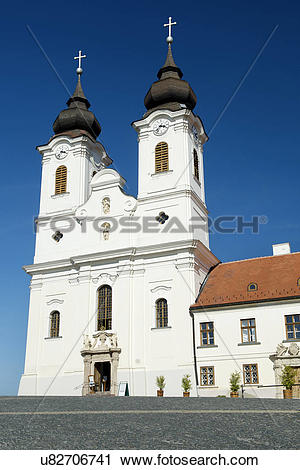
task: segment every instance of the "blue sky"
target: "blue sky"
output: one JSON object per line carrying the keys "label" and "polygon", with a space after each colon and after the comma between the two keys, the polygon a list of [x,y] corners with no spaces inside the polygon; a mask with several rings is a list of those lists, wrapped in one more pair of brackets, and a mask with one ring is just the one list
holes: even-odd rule
{"label": "blue sky", "polygon": [[0,23],[1,51],[1,131],[2,136],[0,185],[2,208],[1,246],[2,250],[1,295],[0,394],[15,394],[24,360],[28,307],[29,279],[20,266],[32,263],[34,248],[33,218],[38,212],[41,167],[40,157],[34,147],[48,141],[52,134],[52,124],[68,98],[67,93],[26,28],[28,24],[53,63],[59,75],[72,93],[76,83],[74,55],[80,49],[89,56],[84,65],[83,88],[102,127],[101,139],[119,171],[127,179],[129,192],[137,194],[137,149],[136,134],[129,124],[144,114],[143,98],[166,57],[166,31],[162,26],[171,14],[178,24],[175,28],[173,50],[175,60],[198,96],[196,112],[200,115],[208,133],[275,26],[279,26],[211,135],[205,147],[205,175],[207,204],[212,217],[223,215],[242,215],[249,219],[253,215],[267,215],[268,223],[262,226],[259,234],[227,235],[214,234],[211,238],[211,249],[223,261],[270,255],[272,243],[291,241],[292,251],[300,251],[299,194],[299,136],[300,30],[299,26],[300,4],[295,1],[266,1],[239,1],[183,2],[178,0],[115,2],[77,1],[53,2],[16,2],[3,5]]}

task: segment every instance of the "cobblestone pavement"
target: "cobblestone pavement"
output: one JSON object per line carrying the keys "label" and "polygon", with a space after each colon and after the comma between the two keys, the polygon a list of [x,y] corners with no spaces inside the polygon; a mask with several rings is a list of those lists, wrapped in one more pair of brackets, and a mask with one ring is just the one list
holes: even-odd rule
{"label": "cobblestone pavement", "polygon": [[0,397],[0,449],[179,449],[299,449],[300,400],[298,400],[206,398],[104,397]]}

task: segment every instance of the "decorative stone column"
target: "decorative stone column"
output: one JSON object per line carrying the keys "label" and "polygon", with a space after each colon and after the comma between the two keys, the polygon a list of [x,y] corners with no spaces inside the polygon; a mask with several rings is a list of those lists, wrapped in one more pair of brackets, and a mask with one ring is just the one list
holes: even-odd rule
{"label": "decorative stone column", "polygon": [[82,356],[83,354],[84,366],[84,382],[82,391],[82,395],[84,395],[89,394],[90,390],[89,389],[89,383],[88,376],[91,375],[91,362],[92,362],[91,358],[91,354],[88,353],[88,351],[81,351]]}

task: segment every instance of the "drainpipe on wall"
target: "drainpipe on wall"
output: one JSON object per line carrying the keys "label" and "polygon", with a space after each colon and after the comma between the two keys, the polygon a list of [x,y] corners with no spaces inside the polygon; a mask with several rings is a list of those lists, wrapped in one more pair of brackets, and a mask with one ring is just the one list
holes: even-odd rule
{"label": "drainpipe on wall", "polygon": [[195,338],[195,331],[194,316],[194,312],[190,309],[189,308],[189,313],[192,319],[192,329],[193,343],[193,347],[194,365],[194,369],[196,385],[197,395],[198,397],[198,387],[199,383],[197,367],[196,351]]}
{"label": "drainpipe on wall", "polygon": [[[197,391],[197,395],[198,397],[198,392],[199,380],[197,366],[196,346],[195,333],[195,324],[194,313],[192,309],[190,307],[189,311],[192,321],[192,325],[193,345],[194,367],[196,386]],[[200,288],[196,301],[197,302],[204,288],[207,281],[209,275],[215,267],[222,263],[220,262],[210,268],[207,273],[200,287]]]}

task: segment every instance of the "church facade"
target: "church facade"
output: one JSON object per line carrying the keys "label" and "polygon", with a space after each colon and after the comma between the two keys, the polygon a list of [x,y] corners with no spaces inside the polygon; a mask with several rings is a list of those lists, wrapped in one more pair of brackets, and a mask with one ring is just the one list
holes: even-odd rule
{"label": "church facade", "polygon": [[[132,124],[138,135],[139,159],[138,197],[130,196],[123,190],[125,179],[109,166],[112,161],[97,139],[101,129],[81,86],[81,68],[77,68],[78,82],[74,95],[68,100],[68,108],[61,112],[53,125],[54,135],[47,144],[38,147],[42,160],[42,177],[39,215],[37,219],[36,250],[33,264],[24,268],[31,277],[31,288],[25,368],[19,388],[20,395],[75,395],[89,393],[89,382],[92,376],[99,391],[116,394],[120,382],[127,381],[130,395],[154,395],[156,376],[166,376],[166,394],[182,395],[181,380],[183,375],[193,373],[192,328],[188,312],[207,273],[218,261],[209,248],[207,213],[204,196],[203,145],[207,139],[201,119],[193,112],[196,102],[196,96],[174,61],[169,40],[166,61],[145,98],[146,114]],[[193,217],[202,223],[191,224]]]}
{"label": "church facade", "polygon": [[[228,380],[231,372],[248,364],[256,364],[263,357],[258,371],[268,383],[275,380],[272,357],[283,337],[269,332],[267,324],[273,307],[262,303],[251,306],[251,312],[244,313],[250,305],[233,302],[219,302],[224,293],[218,291],[219,280],[224,280],[223,266],[209,248],[208,211],[205,203],[203,157],[203,147],[207,139],[202,121],[194,112],[197,97],[173,59],[169,34],[166,61],[145,97],[146,114],[132,124],[138,139],[138,194],[136,198],[124,192],[124,177],[110,167],[112,161],[102,144],[97,141],[101,128],[82,89],[80,62],[77,70],[78,82],[74,93],[53,124],[54,134],[47,144],[38,147],[42,160],[42,177],[39,215],[36,220],[36,243],[34,263],[23,268],[31,276],[30,299],[25,366],[19,388],[19,395],[85,395],[91,392],[117,394],[120,382],[127,383],[130,395],[150,396],[156,393],[156,377],[163,375],[166,379],[165,395],[182,396],[181,382],[183,375],[190,374],[193,383],[192,396],[228,393]],[[257,317],[257,323],[262,322],[256,336],[251,335],[251,321],[244,331],[256,340],[249,346],[235,346],[241,339],[235,338],[238,320],[250,320]],[[285,309],[286,315],[291,315],[295,334],[288,345],[299,342],[299,303],[294,303],[300,296],[298,290]],[[294,347],[292,353],[288,348],[284,351],[298,361],[299,351]],[[251,281],[261,287],[253,273],[253,279],[245,278],[246,288]],[[280,312],[285,300],[276,298]],[[251,369],[251,377],[259,373]],[[218,281],[212,281],[218,272]],[[267,396],[275,396],[273,391]]]}

